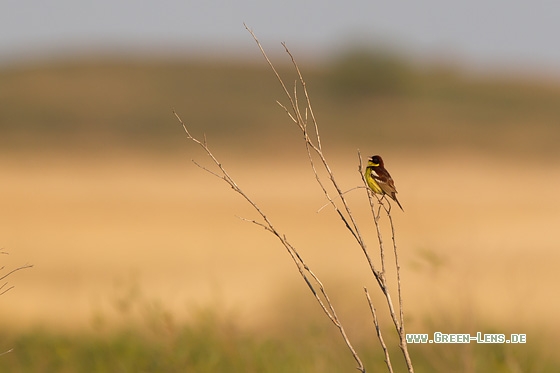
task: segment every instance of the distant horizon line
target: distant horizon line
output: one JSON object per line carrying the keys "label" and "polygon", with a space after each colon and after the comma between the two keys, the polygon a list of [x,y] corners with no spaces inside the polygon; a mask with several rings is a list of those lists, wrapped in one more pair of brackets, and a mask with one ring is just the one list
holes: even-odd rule
{"label": "distant horizon line", "polygon": [[[251,41],[245,45],[223,45],[204,43],[160,43],[152,45],[116,44],[110,45],[103,43],[84,45],[67,44],[55,47],[49,46],[20,48],[9,53],[0,53],[0,70],[21,67],[84,61],[89,59],[103,61],[119,60],[160,61],[191,61],[210,60],[218,62],[258,63],[262,62],[262,55]],[[299,64],[324,65],[353,50],[376,51],[388,51],[414,65],[450,67],[466,73],[473,73],[483,75],[500,73],[498,75],[520,75],[538,79],[549,78],[560,79],[560,66],[525,62],[515,64],[495,59],[483,61],[447,52],[419,54],[402,47],[390,44],[355,42],[350,41],[344,45],[334,45],[330,48],[310,47],[296,43],[287,43]],[[283,47],[279,44],[264,46],[267,53],[278,64],[289,63]]]}

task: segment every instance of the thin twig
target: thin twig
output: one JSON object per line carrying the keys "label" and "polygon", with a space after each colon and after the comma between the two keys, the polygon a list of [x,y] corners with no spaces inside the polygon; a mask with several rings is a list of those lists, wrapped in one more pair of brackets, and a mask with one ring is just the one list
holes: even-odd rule
{"label": "thin twig", "polygon": [[385,357],[385,361],[387,365],[389,372],[393,373],[392,365],[387,347],[382,336],[382,333],[378,321],[375,308],[373,304],[368,291],[365,286],[364,289],[370,310],[372,314],[373,320],[377,335],[383,350]]}
{"label": "thin twig", "polygon": [[[10,271],[6,274],[2,276],[0,276],[0,281],[4,279],[12,274],[17,271],[33,267],[33,265],[32,265],[27,264],[20,267],[18,267]],[[2,268],[3,270],[3,267]]]}
{"label": "thin twig", "polygon": [[374,222],[375,224],[378,241],[380,252],[381,272],[373,272],[376,277],[384,277],[385,271],[385,264],[384,247],[382,235],[381,230],[379,223],[379,217],[380,219],[379,210],[376,215],[373,199],[374,195],[376,197],[380,205],[382,204],[376,194],[372,192],[370,188],[367,186],[367,182],[365,178],[360,150],[358,150],[358,162],[359,160],[358,170],[363,182],[366,189],[368,199],[373,216]]}
{"label": "thin twig", "polygon": [[[402,298],[400,270],[400,265],[398,259],[398,252],[396,243],[395,232],[391,211],[391,204],[385,205],[382,200],[385,196],[380,198],[367,187],[367,193],[377,233],[380,250],[382,272],[376,278],[385,297],[389,308],[391,318],[399,337],[399,345],[408,368],[409,372],[413,373],[413,367],[407,347],[406,336],[404,325],[404,310]],[[385,211],[390,223],[396,271],[398,304],[399,314],[398,319],[395,312],[393,303],[386,283],[385,274],[385,263],[384,246],[379,221],[381,216],[380,211],[382,207]],[[362,176],[363,183],[367,186],[367,182],[364,176],[360,151],[358,149],[359,167],[359,171]],[[377,209],[377,213],[373,202],[372,195],[375,195],[379,204],[379,209]]]}
{"label": "thin twig", "polygon": [[395,235],[395,231],[392,217],[388,212],[387,214],[390,223],[393,246],[395,261],[397,284],[397,291],[399,306],[400,329],[399,332],[400,342],[400,346],[404,356],[406,362],[409,369],[413,366],[408,352],[407,345],[405,328],[403,299],[402,296],[401,285],[400,266],[398,258],[398,253]]}
{"label": "thin twig", "polygon": [[[220,171],[220,173],[214,172],[205,167],[194,162],[198,167],[223,180],[236,192],[242,196],[257,212],[261,217],[264,222],[242,218],[242,219],[262,227],[277,237],[288,252],[302,277],[311,291],[323,311],[338,329],[341,335],[354,358],[358,364],[358,368],[361,372],[365,373],[365,369],[360,359],[352,345],[339,319],[323,285],[319,278],[315,275],[304,261],[298,252],[289,242],[284,234],[281,234],[275,227],[263,211],[237,184],[214,155],[208,146],[206,140],[201,141],[192,136],[186,125],[175,111],[172,111],[182,126],[186,134],[188,139],[202,147],[203,149]],[[309,275],[318,286],[318,290],[308,276]]]}
{"label": "thin twig", "polygon": [[[305,143],[309,160],[317,181],[322,189],[324,194],[336,211],[354,237],[361,245],[365,245],[354,220],[347,203],[342,194],[342,190],[338,185],[330,168],[322,152],[320,145],[320,137],[318,137],[318,145],[314,144],[308,135],[306,128],[306,123],[297,104],[297,97],[290,94],[278,72],[268,57],[262,46],[253,31],[246,25],[244,26],[252,36],[263,56],[274,73],[290,103],[292,109],[291,113],[285,106],[281,105],[304,134]],[[315,167],[313,157],[311,153],[312,150],[319,156],[328,174],[331,181],[342,201],[346,210],[349,215],[352,224],[349,222],[330,196],[320,178]],[[316,136],[318,136],[318,129],[315,117],[312,110],[304,79],[295,60],[284,43],[283,45],[292,60],[293,65],[297,72],[299,81],[302,86],[310,114],[315,127]]]}
{"label": "thin twig", "polygon": [[[400,346],[404,356],[409,373],[414,371],[408,354],[404,328],[404,315],[400,283],[400,267],[398,261],[395,232],[391,216],[391,204],[384,196],[380,197],[369,190],[363,174],[361,157],[358,150],[359,162],[359,170],[366,189],[377,233],[381,259],[381,272],[376,269],[345,196],[348,191],[343,192],[336,179],[324,155],[317,121],[311,105],[306,83],[294,58],[285,43],[281,43],[290,58],[298,77],[294,84],[292,94],[287,88],[278,72],[268,57],[254,33],[245,25],[280,84],[290,104],[286,106],[277,101],[287,114],[289,118],[302,132],[308,158],[312,171],[328,202],[333,208],[362,250],[373,274],[385,297],[392,320],[400,340]],[[288,252],[306,283],[324,312],[338,329],[357,363],[359,371],[366,372],[362,362],[351,344],[322,283],[307,265],[297,251],[288,241],[285,235],[279,232],[260,208],[235,182],[209,149],[205,135],[202,142],[193,137],[179,116],[173,112],[183,127],[188,139],[200,145],[218,168],[219,172],[213,171],[193,161],[198,167],[223,180],[253,207],[261,217],[262,221],[240,218],[263,228],[277,237]],[[390,220],[397,273],[397,284],[399,313],[397,317],[386,279],[384,246],[379,223],[383,207]],[[367,289],[365,290],[376,328],[390,373],[392,371],[388,351],[382,337],[375,310]],[[319,175],[318,168],[323,168],[330,182],[325,183]],[[336,190],[336,197],[331,197],[327,187],[329,183]],[[311,120],[313,127],[312,136],[308,131],[308,120]],[[300,102],[299,89],[303,90],[304,102]],[[342,207],[335,203],[336,198],[340,200]],[[378,207],[374,204],[373,196],[377,199]],[[315,157],[320,158],[317,163]]]}
{"label": "thin twig", "polygon": [[[356,186],[358,187],[354,187],[342,193],[343,194],[345,194],[349,192],[357,189],[364,188],[363,186]],[[328,201],[327,203],[320,207],[316,212],[317,213],[319,213],[326,207],[330,204]]]}
{"label": "thin twig", "polygon": [[[306,85],[298,65],[285,43],[281,43],[290,57],[306,99],[305,116],[302,116],[298,101],[297,84],[294,88],[294,94],[290,95],[282,79],[270,60],[253,32],[245,25],[246,29],[250,32],[264,57],[276,76],[290,102],[291,110],[281,105],[288,114],[290,118],[302,131],[309,160],[316,179],[328,201],[333,207],[362,250],[373,274],[385,296],[394,325],[401,341],[401,344],[409,372],[414,372],[403,340],[406,342],[401,318],[397,318],[385,276],[385,262],[383,242],[379,224],[380,213],[375,214],[372,193],[367,186],[361,170],[361,156],[360,160],[360,170],[365,186],[368,190],[368,196],[373,213],[380,246],[382,265],[381,272],[377,271],[368,251],[359,229],[344,195],[323,153],[319,132],[318,124],[311,105]],[[335,189],[344,209],[340,209],[328,192],[326,187],[319,176],[314,159],[313,154],[318,156],[327,174],[331,184]],[[307,131],[307,113],[308,109],[315,131],[316,142],[311,139]],[[379,203],[390,216],[390,203],[386,206],[376,194]],[[402,303],[399,302],[399,315],[402,315]]]}

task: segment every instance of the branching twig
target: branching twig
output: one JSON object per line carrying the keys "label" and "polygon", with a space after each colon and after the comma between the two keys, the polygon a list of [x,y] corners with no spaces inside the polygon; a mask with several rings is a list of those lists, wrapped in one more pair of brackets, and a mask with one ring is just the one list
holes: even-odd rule
{"label": "branching twig", "polygon": [[[315,134],[315,143],[309,135],[307,129],[307,115],[303,118],[297,99],[297,87],[294,87],[294,96],[290,95],[282,79],[273,65],[253,32],[245,25],[246,29],[250,32],[264,57],[279,81],[291,105],[291,111],[281,105],[291,118],[298,126],[303,133],[308,156],[314,175],[326,198],[333,207],[347,228],[351,232],[364,254],[372,272],[385,296],[393,322],[399,336],[401,348],[406,361],[409,372],[413,373],[413,369],[407,349],[403,320],[402,298],[400,288],[400,269],[397,256],[395,258],[397,269],[398,294],[399,302],[399,318],[397,318],[385,277],[385,263],[383,243],[379,223],[379,211],[376,216],[372,200],[372,194],[364,180],[364,184],[368,191],[368,197],[371,205],[379,241],[382,266],[381,272],[377,271],[369,254],[366,244],[361,235],[360,231],[342,191],[324,155],[320,139],[318,124],[311,105],[305,81],[295,60],[285,43],[281,43],[290,57],[306,100],[305,111],[309,110]],[[330,181],[342,203],[346,216],[330,196],[316,169],[312,152],[318,156],[328,176]],[[376,196],[379,203],[385,210],[390,218],[390,204],[385,205],[380,198]],[[360,174],[363,176],[360,156]],[[394,228],[391,223],[394,238]],[[396,254],[396,244],[394,250]]]}
{"label": "branching twig", "polygon": [[[25,269],[33,267],[33,265],[26,264],[26,265],[21,266],[14,269],[13,269],[4,275],[0,277],[0,281],[4,280],[6,278],[15,272]],[[0,286],[0,295],[2,295],[15,287],[11,286],[5,289],[3,289],[7,286],[7,282],[6,282]],[[1,267],[0,270],[4,269],[4,267]]]}
{"label": "branching twig", "polygon": [[[402,299],[400,269],[393,220],[390,213],[391,209],[390,204],[388,206],[382,202],[385,196],[379,197],[368,188],[366,188],[371,210],[372,212],[377,234],[380,252],[382,271],[376,277],[382,291],[386,298],[390,313],[391,318],[393,322],[399,337],[399,344],[409,371],[413,373],[413,367],[407,347],[406,336],[404,325],[404,309]],[[391,229],[392,240],[396,271],[399,314],[398,319],[395,312],[392,300],[386,283],[385,272],[385,264],[384,245],[379,222],[381,215],[380,216],[381,208],[384,209],[388,217]],[[358,150],[359,165],[358,169],[364,184],[367,187],[367,182],[364,175],[360,151]],[[379,206],[377,213],[373,202],[373,194],[377,199]]]}
{"label": "branching twig", "polygon": [[236,192],[242,196],[257,212],[261,217],[264,222],[241,218],[262,227],[277,237],[288,252],[296,266],[299,272],[324,312],[331,321],[338,329],[347,346],[351,352],[358,365],[358,370],[365,373],[365,369],[358,355],[352,345],[337,315],[334,307],[322,283],[319,279],[304,261],[298,252],[287,239],[285,235],[280,233],[275,227],[259,206],[242,190],[228,173],[209,148],[205,139],[201,141],[191,135],[186,125],[175,111],[172,111],[183,127],[188,139],[201,146],[221,172],[218,173],[214,172],[203,166],[193,161],[198,167],[223,180]]}
{"label": "branching twig", "polygon": [[[377,270],[346,199],[345,194],[336,179],[324,155],[317,121],[310,100],[305,81],[293,56],[285,43],[281,43],[291,60],[297,76],[292,92],[289,91],[280,75],[268,57],[254,33],[245,25],[280,84],[290,104],[284,105],[278,101],[277,102],[287,114],[289,118],[301,131],[311,168],[316,180],[329,204],[331,205],[362,251],[375,278],[386,300],[391,318],[400,340],[400,347],[403,353],[409,373],[414,372],[407,349],[404,326],[404,314],[402,300],[400,278],[400,266],[398,260],[394,226],[390,212],[391,206],[384,196],[377,196],[368,187],[363,173],[361,156],[358,150],[360,172],[366,189],[376,229],[380,251],[381,271]],[[215,172],[193,161],[198,167],[223,180],[236,192],[242,196],[259,214],[262,221],[240,218],[259,226],[276,236],[289,253],[298,270],[324,312],[338,329],[357,363],[360,371],[365,373],[365,368],[349,340],[322,283],[306,264],[300,255],[283,234],[278,231],[261,209],[236,183],[209,149],[205,136],[202,141],[192,136],[187,127],[178,115],[174,112],[187,135],[188,139],[201,146],[220,171]],[[396,269],[397,270],[398,316],[395,310],[387,282],[384,244],[379,223],[382,209],[387,213],[391,227]],[[393,373],[388,351],[382,336],[375,309],[366,288],[366,295],[374,321],[376,331],[385,355],[385,359],[389,372]],[[318,169],[322,169],[328,177],[328,182],[323,182]],[[333,198],[328,190],[329,184],[336,192]],[[308,129],[309,120],[312,126],[311,135]],[[302,104],[299,95],[302,91],[304,99]],[[374,203],[374,196],[377,200],[378,208]],[[340,200],[341,208],[334,200]]]}
{"label": "branching twig", "polygon": [[[302,85],[302,89],[306,98],[306,109],[310,114],[315,131],[316,141],[316,145],[309,136],[307,129],[307,122],[302,115],[297,101],[297,81],[294,89],[296,94],[291,95],[279,74],[267,55],[256,36],[245,24],[246,28],[252,36],[268,64],[276,76],[283,89],[285,94],[290,102],[291,111],[285,106],[280,104],[289,115],[291,119],[300,129],[304,136],[305,144],[309,160],[316,179],[327,199],[331,204],[353,236],[361,245],[365,246],[365,243],[361,237],[359,230],[350,210],[342,191],[335,179],[334,175],[327,162],[323,154],[320,139],[318,127],[316,119],[312,109],[305,81],[293,56],[284,42],[282,44],[291,59],[298,76],[298,81]],[[327,173],[332,184],[335,188],[339,196],[350,219],[349,222],[330,196],[316,169],[311,151],[318,155]]]}
{"label": "branching twig", "polygon": [[[403,323],[402,298],[400,292],[400,275],[397,275],[399,299],[399,318],[397,318],[385,277],[385,263],[383,243],[379,223],[379,211],[376,216],[372,200],[372,194],[364,180],[364,185],[367,189],[377,231],[382,259],[382,272],[377,271],[369,254],[366,244],[361,235],[360,231],[347,202],[343,192],[335,178],[333,173],[324,155],[320,139],[318,124],[311,105],[305,81],[295,59],[284,42],[282,44],[286,52],[290,57],[306,100],[305,111],[306,116],[302,116],[298,102],[297,89],[297,81],[294,88],[294,94],[290,95],[282,79],[266,54],[255,34],[245,25],[246,29],[250,32],[259,49],[281,85],[290,103],[291,110],[280,104],[288,114],[290,118],[302,131],[309,160],[316,179],[328,201],[333,207],[362,250],[373,274],[385,296],[391,316],[401,342],[400,346],[403,352],[409,372],[413,373],[413,368],[408,354]],[[313,154],[318,156],[331,184],[334,188],[343,206],[342,211],[329,194],[316,169]],[[307,112],[309,111],[315,134],[315,143],[308,132]],[[376,195],[379,203],[390,216],[390,205],[386,206]],[[363,173],[361,169],[361,156],[360,158],[360,172],[363,179]],[[395,257],[397,268],[399,268],[397,256]]]}
{"label": "branching twig", "polygon": [[[2,281],[14,273],[21,270],[33,267],[33,265],[26,264],[26,265],[21,266],[16,268],[1,276],[0,277],[0,281]],[[0,296],[4,294],[15,287],[16,286],[11,286],[6,288],[8,282],[4,282],[0,287]],[[13,348],[10,349],[5,351],[1,353],[0,352],[0,357],[13,351]],[[4,251],[0,251],[0,254],[7,255],[8,255],[8,253]],[[1,268],[0,266],[0,271],[4,269],[5,268],[3,265]]]}
{"label": "branching twig", "polygon": [[[357,189],[364,188],[363,186],[356,186],[358,187],[354,187],[342,193],[343,194],[345,194]],[[331,203],[329,202],[327,202],[327,203],[320,207],[316,212],[318,213],[320,212]]]}

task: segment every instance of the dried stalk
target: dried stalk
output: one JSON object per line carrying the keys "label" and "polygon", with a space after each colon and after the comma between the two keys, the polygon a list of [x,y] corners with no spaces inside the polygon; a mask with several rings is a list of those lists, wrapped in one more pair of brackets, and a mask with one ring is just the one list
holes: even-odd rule
{"label": "dried stalk", "polygon": [[[1,276],[0,277],[0,281],[2,281],[17,271],[33,267],[33,265],[26,264],[26,265],[21,266],[16,268]],[[4,282],[0,287],[0,296],[4,294],[10,290],[14,288],[14,286],[5,287],[8,285],[8,282]],[[12,352],[13,348],[10,349],[5,351],[1,353],[0,352],[0,357],[7,354]],[[4,251],[0,251],[0,254],[7,255],[8,255],[8,253]],[[3,265],[1,268],[0,266],[0,271],[5,269]]]}
{"label": "dried stalk", "polygon": [[[8,277],[15,272],[25,269],[33,267],[33,265],[26,264],[26,265],[21,266],[16,268],[1,276],[0,277],[0,281],[2,281]],[[8,283],[6,282],[1,285],[0,286],[0,295],[2,295],[15,287],[11,286],[7,288],[6,287]],[[0,254],[7,254],[7,252],[2,251]],[[1,268],[0,266],[0,271],[4,269],[3,265]]]}
{"label": "dried stalk", "polygon": [[[398,259],[398,252],[396,242],[394,225],[391,214],[391,206],[384,196],[380,197],[367,188],[367,182],[364,175],[361,155],[358,150],[359,165],[358,170],[366,187],[369,202],[373,217],[379,244],[382,270],[380,273],[374,274],[386,299],[390,311],[390,315],[399,337],[399,344],[408,369],[410,373],[414,371],[407,347],[406,336],[404,325],[404,310],[402,298],[400,270],[400,265]],[[394,257],[395,261],[399,314],[397,318],[386,281],[385,272],[385,264],[384,245],[380,228],[381,208],[383,208],[389,220],[391,231]],[[378,204],[377,213],[373,200],[373,195],[377,199]],[[383,203],[387,201],[387,204]]]}
{"label": "dried stalk", "polygon": [[[398,260],[393,222],[390,213],[390,203],[384,204],[384,198],[375,195],[380,206],[376,214],[373,199],[374,194],[367,186],[362,168],[362,161],[360,157],[359,171],[366,187],[377,233],[381,258],[381,271],[376,270],[375,266],[369,254],[366,244],[361,235],[357,224],[353,216],[342,190],[339,186],[329,165],[323,153],[319,132],[318,124],[311,105],[305,81],[295,60],[285,43],[281,43],[291,59],[294,68],[298,76],[298,80],[294,86],[294,93],[291,95],[282,79],[262,47],[252,30],[245,25],[245,27],[252,36],[266,61],[276,76],[284,91],[290,103],[290,109],[278,102],[281,107],[285,110],[291,120],[296,124],[303,134],[308,157],[315,177],[325,196],[361,248],[373,274],[385,297],[393,323],[399,336],[401,350],[405,359],[409,373],[413,373],[414,371],[407,348],[404,324],[404,314],[402,302],[400,278],[400,267]],[[385,210],[390,220],[397,273],[397,285],[399,313],[397,317],[385,276],[385,258],[383,241],[379,223],[381,206]],[[327,175],[343,206],[343,210],[340,209],[328,192],[326,187],[319,176],[314,160],[313,154],[318,156]],[[302,113],[298,102],[297,87],[298,81],[305,96],[305,117]],[[315,141],[310,137],[307,129],[308,121],[307,112],[311,113],[311,122],[314,129]]]}
{"label": "dried stalk", "polygon": [[[384,198],[372,193],[363,177],[362,160],[359,153],[359,171],[363,179],[377,232],[381,263],[381,271],[377,270],[355,220],[342,190],[335,178],[323,152],[318,124],[312,108],[305,81],[295,60],[285,43],[282,44],[290,58],[298,76],[292,94],[287,88],[283,80],[269,59],[254,33],[245,25],[246,29],[252,36],[265,59],[277,78],[289,102],[288,107],[277,101],[287,114],[290,119],[302,132],[309,162],[316,179],[328,202],[333,208],[360,247],[381,290],[385,297],[392,320],[400,340],[400,346],[406,362],[409,373],[414,372],[407,348],[404,327],[404,314],[402,301],[400,277],[400,266],[398,260],[394,226],[390,213],[391,209],[390,203]],[[285,235],[276,229],[260,207],[239,187],[210,150],[205,137],[202,141],[192,136],[187,127],[175,111],[174,113],[185,132],[188,139],[201,146],[220,171],[215,172],[193,161],[198,167],[223,180],[236,192],[242,196],[260,215],[262,221],[243,219],[259,226],[276,236],[289,253],[299,272],[324,312],[337,328],[358,365],[357,369],[362,372],[366,371],[358,355],[351,344],[322,283],[306,264],[296,249],[290,244]],[[397,276],[398,316],[395,310],[386,279],[385,251],[379,222],[382,207],[385,211],[390,221]],[[389,372],[393,373],[388,350],[383,339],[375,310],[367,289],[365,289],[367,301],[371,310],[376,331],[385,355],[385,359]],[[330,195],[325,184],[319,175],[318,167],[322,166],[328,177],[330,184],[336,191],[335,198]],[[303,110],[299,105],[298,87],[303,92],[304,98]],[[335,203],[336,198],[340,199],[342,208]],[[307,128],[310,122],[312,126],[311,136]],[[373,197],[377,199],[378,204],[377,213]],[[315,157],[319,157],[319,163],[315,162]]]}
{"label": "dried stalk", "polygon": [[382,333],[378,321],[376,311],[369,294],[368,290],[364,286],[364,289],[370,310],[372,314],[373,320],[377,335],[383,350],[385,357],[385,361],[387,366],[390,373],[393,373],[392,365],[387,347],[382,336]]}
{"label": "dried stalk", "polygon": [[[323,284],[319,279],[304,261],[296,249],[287,239],[285,235],[278,231],[263,211],[237,184],[214,155],[209,148],[205,136],[202,141],[192,136],[186,125],[175,111],[173,113],[181,124],[186,134],[188,139],[201,146],[214,163],[219,168],[219,173],[214,172],[203,166],[193,161],[199,167],[213,175],[225,181],[232,189],[243,197],[257,212],[261,217],[264,222],[241,218],[244,220],[255,224],[263,228],[277,237],[288,252],[295,264],[299,272],[324,312],[331,321],[338,329],[344,341],[358,365],[357,369],[362,372],[365,373],[365,368],[349,339],[344,328],[341,323]],[[313,279],[314,283],[310,280],[310,276]]]}

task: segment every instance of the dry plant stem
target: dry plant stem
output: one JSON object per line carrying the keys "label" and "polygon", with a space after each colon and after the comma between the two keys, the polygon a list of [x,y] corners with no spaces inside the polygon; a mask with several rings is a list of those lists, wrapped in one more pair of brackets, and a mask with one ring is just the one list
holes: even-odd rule
{"label": "dry plant stem", "polygon": [[384,277],[385,271],[385,264],[384,245],[379,223],[380,214],[378,210],[376,215],[373,199],[374,195],[376,197],[379,204],[380,209],[382,205],[382,202],[376,194],[372,193],[370,189],[367,185],[364,174],[363,169],[362,159],[360,151],[358,149],[358,160],[359,162],[358,171],[363,181],[366,188],[368,199],[370,206],[372,212],[377,234],[380,251],[381,272],[375,273],[376,277]]}
{"label": "dry plant stem", "polygon": [[[306,114],[308,109],[311,117],[316,139],[316,145],[307,132],[307,117],[303,120],[297,98],[297,91],[294,87],[294,95],[291,96],[284,83],[274,66],[266,54],[260,43],[252,31],[245,26],[253,37],[265,59],[275,74],[290,102],[292,111],[285,106],[278,102],[279,105],[284,109],[291,119],[300,129],[304,136],[305,144],[309,160],[316,179],[328,201],[333,207],[347,228],[351,233],[363,250],[369,265],[373,272],[377,272],[367,250],[367,247],[361,235],[344,195],[345,194],[339,186],[329,165],[322,151],[318,126],[311,104],[306,86],[306,83],[293,56],[285,44],[282,43],[293,64],[306,99]],[[340,199],[349,218],[349,221],[329,194],[324,184],[320,178],[313,158],[312,151],[318,155],[328,176]]]}
{"label": "dry plant stem", "polygon": [[412,367],[412,363],[408,352],[407,345],[405,328],[404,323],[404,309],[401,288],[400,265],[398,259],[398,253],[395,235],[395,231],[393,222],[392,217],[388,211],[387,215],[390,222],[394,254],[395,258],[395,262],[397,282],[397,290],[399,306],[400,329],[399,332],[400,342],[400,346],[407,364],[410,370]]}
{"label": "dry plant stem", "polygon": [[[21,266],[14,269],[10,271],[6,274],[2,276],[0,276],[0,281],[4,280],[5,279],[12,274],[17,271],[33,267],[32,265],[27,264],[22,266]],[[11,286],[5,289],[3,289],[7,286],[7,282],[6,282],[0,286],[0,295],[2,295],[15,287]],[[0,352],[0,357],[7,354],[12,352],[13,348],[8,350],[1,353]],[[9,253],[2,251],[0,253],[6,255]],[[0,266],[0,271],[4,269],[5,268],[3,265],[1,268]]]}
{"label": "dry plant stem", "polygon": [[[378,237],[382,266],[382,272],[375,276],[386,298],[392,320],[395,326],[399,339],[399,345],[408,368],[409,372],[413,373],[413,368],[409,353],[407,348],[406,335],[404,324],[404,310],[402,298],[401,286],[400,267],[396,242],[394,225],[391,214],[391,205],[388,206],[383,203],[384,196],[380,198],[375,195],[379,204],[377,211],[374,205],[373,198],[374,193],[367,187],[368,198]],[[399,314],[398,319],[387,287],[385,275],[385,265],[384,246],[380,229],[379,221],[381,217],[381,207],[385,210],[389,220],[391,231],[396,272]],[[364,176],[361,154],[358,150],[359,166],[358,170],[362,178],[364,185],[368,186]]]}
{"label": "dry plant stem", "polygon": [[388,350],[384,341],[378,321],[376,311],[368,291],[367,288],[364,287],[365,294],[372,314],[373,320],[377,335],[385,355],[385,361],[387,365],[389,372],[393,373],[393,371]]}
{"label": "dry plant stem", "polygon": [[[19,267],[12,270],[2,276],[0,276],[0,281],[4,280],[5,279],[12,274],[17,271],[33,267],[32,265],[26,265]],[[2,295],[15,287],[11,286],[5,289],[3,289],[7,286],[7,282],[6,282],[0,286],[0,295]],[[0,270],[4,270],[4,267],[1,267]]]}
{"label": "dry plant stem", "polygon": [[[306,105],[305,109],[306,115],[304,120],[298,103],[296,86],[294,89],[294,96],[290,94],[283,81],[253,32],[245,25],[246,29],[250,32],[265,59],[277,78],[283,89],[285,94],[290,102],[291,110],[277,101],[279,105],[283,108],[293,122],[299,127],[303,134],[308,157],[315,177],[330,205],[331,204],[347,228],[351,233],[362,249],[368,263],[378,282],[380,278],[367,249],[366,244],[361,235],[344,195],[345,194],[339,186],[329,165],[323,153],[320,138],[318,125],[311,104],[306,86],[306,83],[294,58],[284,42],[283,44],[286,52],[290,57],[293,65],[296,71],[306,99]],[[349,221],[329,194],[317,171],[313,157],[312,151],[318,155],[328,176],[340,199],[348,216]],[[316,141],[315,145],[307,130],[307,111],[309,111],[314,129]]]}
{"label": "dry plant stem", "polygon": [[[357,241],[365,245],[358,228],[351,213],[343,193],[335,179],[333,174],[323,154],[317,122],[314,113],[312,109],[305,82],[294,58],[289,50],[283,42],[282,44],[291,59],[298,76],[298,80],[302,86],[306,101],[305,117],[303,116],[299,107],[296,85],[292,96],[275,68],[266,54],[260,43],[253,32],[245,25],[246,29],[250,32],[265,59],[276,76],[290,102],[292,111],[280,103],[278,103],[286,112],[292,121],[297,125],[304,135],[305,145],[311,165],[317,181],[322,189],[326,197]],[[319,176],[311,152],[313,152],[318,155],[330,179],[350,218],[350,223],[330,196]],[[307,112],[309,112],[314,129],[316,145],[310,137],[307,128]]]}
{"label": "dry plant stem", "polygon": [[[175,111],[173,113],[181,124],[186,134],[188,139],[201,146],[221,172],[219,173],[214,172],[203,166],[193,161],[198,167],[223,180],[236,192],[242,196],[257,212],[265,223],[243,218],[242,219],[260,226],[278,238],[282,244],[287,250],[295,264],[298,270],[324,312],[338,329],[346,344],[358,365],[357,369],[365,373],[365,369],[360,359],[352,345],[339,319],[324,287],[322,283],[318,278],[305,263],[295,248],[290,244],[285,235],[279,232],[260,208],[236,183],[223,166],[213,154],[207,144],[206,137],[202,142],[191,135],[187,127]],[[317,283],[318,291],[308,276],[308,275]]]}
{"label": "dry plant stem", "polygon": [[[374,218],[381,250],[382,268],[381,272],[377,271],[367,249],[366,244],[361,235],[342,190],[339,186],[324,156],[320,140],[318,125],[310,101],[305,81],[293,56],[286,45],[282,43],[286,52],[290,57],[298,76],[294,89],[293,95],[291,95],[279,74],[270,60],[253,32],[245,25],[246,29],[250,32],[265,59],[278,79],[290,104],[290,109],[278,102],[288,115],[291,120],[297,125],[304,135],[305,144],[309,160],[316,179],[328,201],[333,207],[347,228],[351,233],[361,248],[376,279],[386,298],[392,319],[400,339],[400,346],[405,358],[409,372],[414,372],[408,354],[402,319],[402,303],[399,302],[400,314],[398,320],[385,278],[385,263],[383,243],[379,225],[380,214],[374,212]],[[342,203],[348,218],[330,196],[317,171],[312,152],[318,156],[336,192]],[[305,97],[305,116],[302,115],[298,100],[297,89],[298,80]],[[308,123],[307,116],[309,110],[315,134],[315,143],[309,135],[307,127]],[[390,203],[388,209],[378,197],[378,201],[390,216]],[[374,210],[371,193],[368,188],[368,195],[373,212]],[[399,286],[399,300],[401,300],[400,291],[400,274],[398,278]],[[361,172],[361,156],[360,158],[360,172],[363,179],[363,172]],[[397,262],[397,269],[400,268]],[[364,180],[367,189],[367,184]]]}
{"label": "dry plant stem", "polygon": [[[363,186],[357,186],[343,192],[342,194],[346,194],[352,191],[357,189],[364,188]],[[316,213],[320,213],[324,208],[330,205],[330,202],[327,202],[327,203],[320,207],[316,212]]]}

